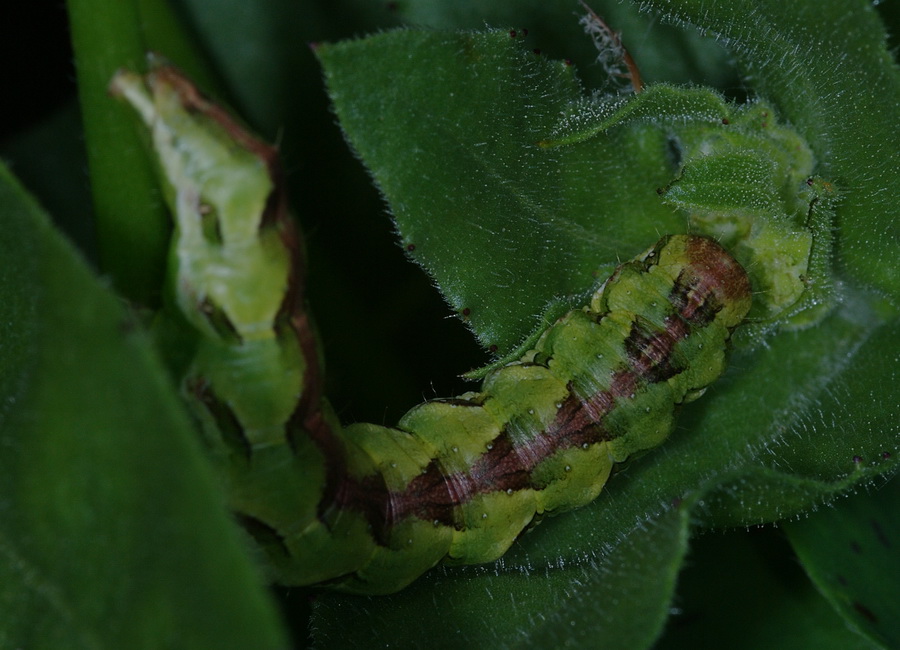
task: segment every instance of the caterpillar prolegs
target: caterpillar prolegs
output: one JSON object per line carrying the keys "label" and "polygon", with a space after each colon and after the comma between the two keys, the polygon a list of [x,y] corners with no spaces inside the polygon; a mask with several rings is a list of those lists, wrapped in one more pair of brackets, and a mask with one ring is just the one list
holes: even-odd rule
{"label": "caterpillar prolegs", "polygon": [[666,235],[640,257],[620,265],[584,308],[569,312],[546,329],[530,352],[486,376],[481,391],[421,404],[407,413],[394,428],[362,423],[342,428],[321,395],[318,358],[303,301],[299,242],[284,207],[273,150],[251,137],[219,108],[207,102],[174,69],[161,66],[145,77],[119,72],[111,87],[137,110],[150,132],[167,199],[175,220],[169,282],[175,308],[169,320],[186,322],[196,341],[189,365],[180,369],[182,389],[200,422],[224,484],[229,506],[260,547],[275,581],[287,584],[325,584],[352,593],[389,593],[402,588],[438,562],[477,563],[498,559],[537,516],[582,506],[597,497],[615,464],[661,443],[671,431],[677,406],[700,395],[722,373],[729,334],[742,320],[751,306],[750,282],[742,267],[715,241],[694,235]]}

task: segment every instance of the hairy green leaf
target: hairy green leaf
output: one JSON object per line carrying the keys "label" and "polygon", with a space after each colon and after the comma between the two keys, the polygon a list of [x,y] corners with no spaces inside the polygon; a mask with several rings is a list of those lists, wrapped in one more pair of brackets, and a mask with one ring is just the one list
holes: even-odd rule
{"label": "hairy green leaf", "polygon": [[[684,219],[662,204],[655,190],[671,179],[674,164],[666,156],[665,131],[637,121],[604,137],[583,138],[569,146],[549,146],[552,140],[567,144],[564,134],[574,126],[559,123],[584,97],[569,65],[533,54],[506,32],[464,33],[396,31],[361,40],[321,46],[318,52],[341,124],[390,203],[406,250],[430,272],[456,313],[467,321],[484,346],[506,353],[540,324],[540,316],[555,302],[571,303],[590,288],[593,274],[610,272],[618,256],[630,257],[647,247],[659,233],[683,231]],[[710,119],[709,115],[681,115],[687,119]],[[396,79],[396,70],[404,69],[402,82]],[[364,57],[367,66],[353,65]]]}

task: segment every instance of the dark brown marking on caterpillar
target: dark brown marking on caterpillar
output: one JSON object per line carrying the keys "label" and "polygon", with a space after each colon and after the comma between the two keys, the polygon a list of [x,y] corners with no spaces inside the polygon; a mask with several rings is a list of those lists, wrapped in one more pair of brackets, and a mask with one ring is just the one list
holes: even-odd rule
{"label": "dark brown marking on caterpillar", "polygon": [[299,435],[308,437],[320,451],[324,457],[326,474],[321,498],[317,508],[319,518],[324,524],[327,520],[326,513],[335,505],[340,506],[347,501],[341,501],[340,496],[345,493],[354,494],[353,485],[348,485],[347,466],[344,444],[336,435],[322,413],[311,400],[306,400],[307,394],[303,394],[301,399],[286,425],[287,437],[295,454],[298,446],[296,439]]}
{"label": "dark brown marking on caterpillar", "polygon": [[458,494],[453,490],[454,482],[445,475],[437,460],[432,460],[422,474],[411,481],[407,489],[402,492],[392,492],[389,497],[393,519],[400,520],[407,516],[414,516],[424,521],[432,521],[447,526],[456,526],[455,515],[458,504]]}
{"label": "dark brown marking on caterpillar", "polygon": [[750,283],[745,271],[730,255],[722,255],[722,248],[709,238],[693,237],[688,240],[687,253],[690,263],[686,265],[679,276],[672,293],[676,299],[670,298],[680,315],[692,324],[701,327],[709,323],[724,304],[734,302],[750,294]]}
{"label": "dark brown marking on caterpillar", "polygon": [[517,491],[531,486],[531,470],[536,466],[534,462],[523,458],[523,452],[527,449],[522,446],[516,446],[513,439],[505,429],[491,444],[491,449],[473,465],[471,475],[476,485],[480,487],[480,491],[484,494],[486,486],[494,486],[494,491]]}
{"label": "dark brown marking on caterpillar", "polygon": [[452,481],[442,472],[437,460],[432,460],[423,473],[411,481],[404,492],[389,492],[380,476],[368,476],[360,481],[346,475],[336,494],[331,508],[320,505],[319,511],[327,513],[339,509],[352,509],[362,514],[369,526],[373,537],[380,546],[387,546],[391,529],[396,522],[410,516],[452,527],[456,525],[455,512],[460,502],[451,490]]}
{"label": "dark brown marking on caterpillar", "polygon": [[370,526],[370,532],[377,544],[384,546],[388,545],[391,529],[397,518],[392,508],[392,504],[387,487],[381,475],[366,476],[361,482],[349,478],[341,482],[334,503],[335,510],[323,511],[320,503],[320,520],[327,524],[328,519],[331,514],[339,514],[341,509],[351,507],[362,514]]}
{"label": "dark brown marking on caterpillar", "polygon": [[263,548],[267,549],[267,552],[271,553],[275,550],[284,557],[289,557],[290,553],[281,534],[274,528],[257,518],[241,513],[235,513],[234,517],[238,524]]}
{"label": "dark brown marking on caterpillar", "polygon": [[670,318],[666,323],[666,329],[658,330],[638,316],[634,322],[629,336],[625,339],[624,346],[629,364],[637,375],[649,383],[656,383],[667,380],[682,371],[672,360],[672,352],[678,340],[688,335],[688,326],[679,318]]}
{"label": "dark brown marking on caterpillar", "polygon": [[221,309],[206,296],[201,302],[199,311],[204,315],[211,328],[217,333],[221,340],[232,342],[239,345],[242,341],[242,337],[225,312]]}
{"label": "dark brown marking on caterpillar", "polygon": [[244,432],[242,425],[232,409],[215,395],[208,382],[198,377],[189,378],[187,388],[205,408],[207,412],[212,418],[221,434],[222,441],[231,449],[246,459],[250,458],[252,452],[250,444]]}

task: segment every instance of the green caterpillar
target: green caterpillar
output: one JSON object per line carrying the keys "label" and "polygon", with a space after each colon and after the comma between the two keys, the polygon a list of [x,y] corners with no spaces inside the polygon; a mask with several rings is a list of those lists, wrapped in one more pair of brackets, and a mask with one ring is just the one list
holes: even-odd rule
{"label": "green caterpillar", "polygon": [[481,391],[424,403],[410,410],[394,428],[361,423],[342,428],[321,393],[319,361],[303,300],[302,259],[298,236],[285,209],[274,150],[249,136],[230,116],[201,97],[172,67],[158,67],[145,77],[123,71],[114,78],[111,89],[134,107],[149,130],[165,193],[175,220],[169,282],[172,308],[162,316],[170,323],[185,322],[194,339],[189,362],[178,369],[184,393],[202,427],[233,512],[258,545],[274,580],[286,584],[321,584],[354,593],[388,593],[401,589],[438,562],[479,563],[498,559],[537,516],[582,506],[597,497],[616,463],[660,444],[671,432],[677,406],[700,395],[723,372],[727,339],[751,307],[751,287],[744,269],[716,242],[700,236],[666,235],[644,254],[619,266],[584,308],[569,312],[542,333],[533,350],[486,376]]}

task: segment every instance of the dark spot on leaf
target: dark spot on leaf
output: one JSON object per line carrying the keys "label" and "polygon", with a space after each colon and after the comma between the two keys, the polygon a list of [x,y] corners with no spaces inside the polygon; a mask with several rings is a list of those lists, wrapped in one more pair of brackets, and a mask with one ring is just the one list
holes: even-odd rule
{"label": "dark spot on leaf", "polygon": [[724,125],[728,125],[730,124],[730,120],[727,118],[722,118],[721,123]]}
{"label": "dark spot on leaf", "polygon": [[858,465],[862,463],[863,459],[862,457],[858,455],[854,455],[852,459],[854,463]]}
{"label": "dark spot on leaf", "polygon": [[878,619],[876,615],[869,609],[864,605],[858,602],[859,601],[854,601],[853,606],[857,612],[871,623],[878,623]]}
{"label": "dark spot on leaf", "polygon": [[882,459],[886,460],[892,457],[890,452],[883,452],[881,455]]}
{"label": "dark spot on leaf", "polygon": [[238,523],[258,544],[270,554],[285,557],[289,557],[290,553],[282,536],[278,531],[261,520],[251,516],[243,514],[236,514],[235,516]]}
{"label": "dark spot on leaf", "polygon": [[462,309],[461,313],[463,317],[469,317],[471,313],[471,309],[467,307]]}
{"label": "dark spot on leaf", "polygon": [[509,34],[511,38],[515,38],[517,37],[517,33],[516,30],[511,30],[510,29]]}
{"label": "dark spot on leaf", "polygon": [[853,552],[857,554],[861,554],[862,552],[862,548],[859,543],[855,541],[851,541],[850,543],[850,547]]}
{"label": "dark spot on leaf", "polygon": [[890,549],[891,545],[890,541],[887,535],[880,525],[878,521],[873,519],[870,523],[876,536],[878,540],[885,548]]}
{"label": "dark spot on leaf", "polygon": [[416,245],[411,243],[406,246],[406,250],[409,252],[412,252],[416,250]]}
{"label": "dark spot on leaf", "polygon": [[527,37],[529,32],[527,28],[523,28],[522,31],[522,35],[523,37]]}
{"label": "dark spot on leaf", "polygon": [[489,346],[489,350],[492,354],[497,352],[498,348],[499,347],[495,344],[493,344]]}

